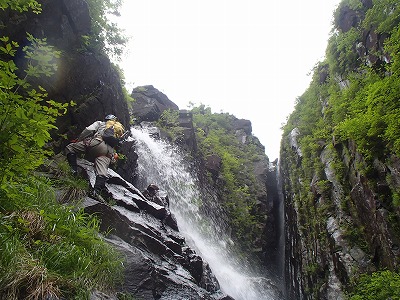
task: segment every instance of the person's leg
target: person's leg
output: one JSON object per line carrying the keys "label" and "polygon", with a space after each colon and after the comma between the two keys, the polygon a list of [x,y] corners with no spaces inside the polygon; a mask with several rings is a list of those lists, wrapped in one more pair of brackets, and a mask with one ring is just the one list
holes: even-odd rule
{"label": "person's leg", "polygon": [[90,149],[90,155],[96,158],[94,160],[94,165],[96,176],[94,187],[90,191],[90,195],[94,198],[100,201],[105,202],[101,194],[105,187],[105,184],[107,179],[108,169],[111,159],[107,156],[109,151],[108,146],[103,142]]}
{"label": "person's leg", "polygon": [[93,198],[101,202],[106,202],[103,197],[102,194],[103,189],[105,188],[105,184],[107,179],[107,177],[101,175],[97,175],[95,181],[93,188],[90,187],[89,191],[89,195]]}
{"label": "person's leg", "polygon": [[72,143],[66,146],[65,150],[67,159],[73,175],[77,175],[78,171],[77,160],[77,154],[86,152],[85,151],[85,146],[84,144],[81,140],[80,142]]}
{"label": "person's leg", "polygon": [[77,170],[77,155],[74,153],[72,152],[67,154],[67,160],[71,169],[73,175],[77,175],[78,171]]}
{"label": "person's leg", "polygon": [[95,166],[96,176],[95,183],[92,189],[90,189],[90,196],[91,196],[95,199],[102,202],[105,202],[104,197],[103,199],[102,192],[104,191],[107,178],[108,166],[110,162],[109,158],[105,156],[100,156],[95,159]]}

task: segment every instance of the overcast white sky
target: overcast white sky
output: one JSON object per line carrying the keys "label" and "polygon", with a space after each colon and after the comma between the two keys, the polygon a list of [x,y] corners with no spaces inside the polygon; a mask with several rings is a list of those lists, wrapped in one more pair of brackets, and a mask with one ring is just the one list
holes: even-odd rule
{"label": "overcast white sky", "polygon": [[213,0],[125,0],[121,10],[120,25],[131,39],[125,55],[120,64],[124,71],[129,93],[135,86],[152,85],[165,94],[182,109],[187,109],[190,102],[207,105],[216,113],[223,111],[252,122],[253,133],[265,147],[267,155],[271,161],[279,157],[279,149],[282,132],[280,128],[293,110],[295,99],[306,90],[311,80],[310,72],[317,62],[323,59],[332,24],[333,12],[341,0],[296,0],[276,1],[254,0],[243,1]]}

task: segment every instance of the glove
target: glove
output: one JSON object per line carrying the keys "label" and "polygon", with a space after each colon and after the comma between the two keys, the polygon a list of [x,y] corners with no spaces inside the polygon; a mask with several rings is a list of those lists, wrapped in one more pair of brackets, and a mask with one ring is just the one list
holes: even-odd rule
{"label": "glove", "polygon": [[111,163],[114,164],[116,163],[119,157],[117,153],[113,153],[115,154],[111,157]]}

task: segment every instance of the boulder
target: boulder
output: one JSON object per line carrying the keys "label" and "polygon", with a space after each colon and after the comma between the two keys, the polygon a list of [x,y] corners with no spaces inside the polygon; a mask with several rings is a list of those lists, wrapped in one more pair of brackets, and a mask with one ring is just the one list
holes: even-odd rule
{"label": "boulder", "polygon": [[134,88],[131,95],[135,100],[132,106],[131,113],[137,118],[141,121],[145,121],[152,122],[157,121],[163,112],[164,111],[169,109],[174,110],[179,110],[179,107],[174,103],[164,94],[155,88],[151,85],[146,85],[148,86],[143,86]]}

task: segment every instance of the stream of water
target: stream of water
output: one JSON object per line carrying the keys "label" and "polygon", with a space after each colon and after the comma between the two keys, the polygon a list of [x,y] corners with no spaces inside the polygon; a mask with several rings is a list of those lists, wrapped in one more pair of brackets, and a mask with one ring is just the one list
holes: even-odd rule
{"label": "stream of water", "polygon": [[167,193],[169,198],[171,211],[175,216],[181,233],[185,238],[187,242],[209,265],[213,273],[219,281],[222,291],[237,300],[278,300],[277,291],[272,279],[255,273],[246,264],[235,257],[230,248],[232,241],[220,230],[216,220],[209,219],[200,213],[199,206],[203,200],[195,177],[190,174],[187,162],[177,149],[164,141],[152,138],[148,128],[137,129],[132,127],[132,134],[137,143],[138,165],[140,177],[138,187],[143,190],[151,183],[158,185],[161,193]]}

